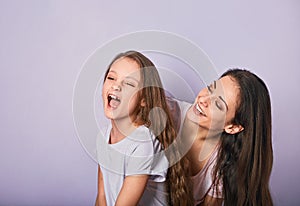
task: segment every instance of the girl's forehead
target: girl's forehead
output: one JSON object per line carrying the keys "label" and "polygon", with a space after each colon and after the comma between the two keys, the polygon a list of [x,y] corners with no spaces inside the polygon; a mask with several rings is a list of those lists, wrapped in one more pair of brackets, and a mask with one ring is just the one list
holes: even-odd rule
{"label": "girl's forehead", "polygon": [[119,76],[123,76],[125,77],[129,76],[137,78],[141,77],[140,76],[140,67],[136,61],[126,57],[122,57],[114,62],[111,66],[109,70],[110,73],[114,73]]}
{"label": "girl's forehead", "polygon": [[136,67],[140,67],[138,63],[139,62],[135,62],[137,61],[133,59],[125,56],[126,57],[120,57],[120,58],[115,60],[111,66],[112,67],[119,64],[125,65],[123,64],[134,65]]}

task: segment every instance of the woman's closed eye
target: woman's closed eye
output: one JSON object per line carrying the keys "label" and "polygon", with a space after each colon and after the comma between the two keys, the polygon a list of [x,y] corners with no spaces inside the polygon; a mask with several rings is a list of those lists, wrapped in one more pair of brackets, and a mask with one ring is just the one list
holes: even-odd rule
{"label": "woman's closed eye", "polygon": [[[228,109],[228,107],[224,99],[220,96],[215,99],[215,104],[218,109],[222,111],[224,111],[226,107],[227,111]],[[213,93],[216,88],[216,82],[215,80],[212,84],[207,86],[207,88],[210,94],[214,94]]]}
{"label": "woman's closed eye", "polygon": [[215,102],[216,107],[220,110],[223,111],[224,111],[225,106],[224,105],[224,101],[223,103],[220,99],[216,99]]}

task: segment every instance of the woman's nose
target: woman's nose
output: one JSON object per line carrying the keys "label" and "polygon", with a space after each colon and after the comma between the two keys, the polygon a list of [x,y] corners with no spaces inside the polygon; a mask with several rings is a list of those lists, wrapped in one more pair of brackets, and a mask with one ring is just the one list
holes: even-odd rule
{"label": "woman's nose", "polygon": [[200,103],[201,104],[206,107],[208,107],[210,104],[212,100],[213,96],[212,94],[208,93],[204,95],[199,97],[199,101]]}
{"label": "woman's nose", "polygon": [[206,96],[201,96],[199,99],[200,104],[201,104],[206,107],[208,106],[210,102],[210,98],[209,95],[204,95]]}

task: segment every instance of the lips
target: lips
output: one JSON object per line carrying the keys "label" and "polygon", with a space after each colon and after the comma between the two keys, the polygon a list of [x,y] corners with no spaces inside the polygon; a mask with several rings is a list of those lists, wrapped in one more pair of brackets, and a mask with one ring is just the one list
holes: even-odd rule
{"label": "lips", "polygon": [[198,116],[199,115],[207,116],[203,110],[198,103],[194,106],[194,110]]}
{"label": "lips", "polygon": [[118,107],[121,102],[120,98],[116,95],[114,94],[108,94],[108,98],[107,96],[108,101],[108,105],[112,108],[114,109]]}

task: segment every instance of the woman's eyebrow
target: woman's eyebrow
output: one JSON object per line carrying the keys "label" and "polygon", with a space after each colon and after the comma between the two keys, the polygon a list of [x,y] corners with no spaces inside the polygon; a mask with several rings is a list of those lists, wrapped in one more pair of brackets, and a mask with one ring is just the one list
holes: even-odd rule
{"label": "woman's eyebrow", "polygon": [[219,96],[219,97],[221,100],[222,101],[223,101],[226,107],[227,112],[228,110],[228,106],[226,102],[222,97],[223,96]]}
{"label": "woman's eyebrow", "polygon": [[216,81],[215,81],[209,85],[207,85],[207,87],[210,93],[212,93],[213,92],[212,87],[215,91],[216,87]]}
{"label": "woman's eyebrow", "polygon": [[214,85],[214,89],[216,89],[216,81],[213,82]]}

